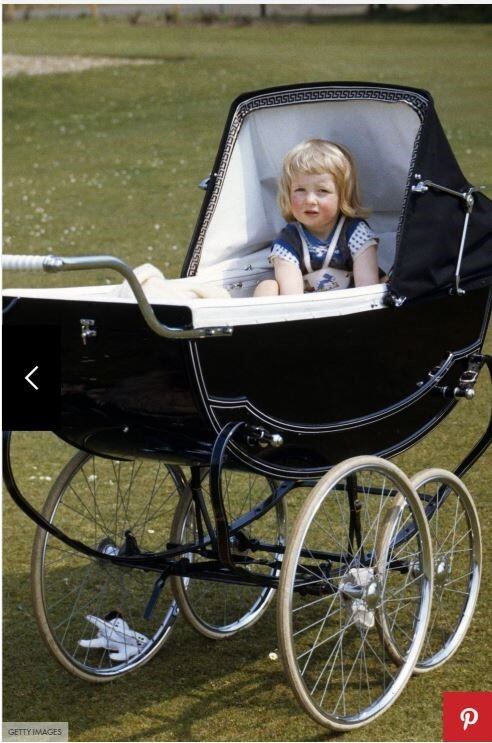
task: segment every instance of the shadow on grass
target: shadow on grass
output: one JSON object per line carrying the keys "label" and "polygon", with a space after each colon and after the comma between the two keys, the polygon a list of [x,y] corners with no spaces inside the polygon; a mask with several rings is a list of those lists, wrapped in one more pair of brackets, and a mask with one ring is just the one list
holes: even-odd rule
{"label": "shadow on grass", "polygon": [[[4,658],[3,687],[4,720],[69,721],[70,739],[115,740],[207,740],[213,728],[213,739],[229,740],[236,723],[236,739],[261,739],[258,732],[269,719],[269,710],[275,708],[275,717],[285,722],[285,728],[273,732],[267,728],[265,740],[285,739],[289,729],[302,729],[304,740],[328,740],[338,737],[311,722],[297,704],[285,681],[281,664],[268,661],[268,655],[276,643],[275,611],[272,606],[258,624],[228,640],[215,642],[199,635],[180,617],[170,638],[157,657],[139,670],[116,681],[102,684],[89,684],[69,675],[50,655],[40,636],[30,607],[28,574],[4,574]],[[225,715],[232,720],[230,726],[216,721]]]}

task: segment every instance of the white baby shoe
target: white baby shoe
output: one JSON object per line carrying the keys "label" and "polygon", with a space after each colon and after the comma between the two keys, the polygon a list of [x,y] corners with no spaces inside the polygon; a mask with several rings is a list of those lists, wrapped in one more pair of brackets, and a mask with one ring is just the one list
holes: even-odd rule
{"label": "white baby shoe", "polygon": [[119,661],[124,661],[128,660],[141,652],[144,646],[149,642],[149,638],[143,634],[131,629],[126,621],[119,615],[114,616],[110,619],[103,619],[93,615],[86,615],[86,620],[95,626],[98,630],[96,637],[88,640],[81,639],[77,643],[82,647],[92,649],[105,649],[111,651],[109,656],[112,660]]}

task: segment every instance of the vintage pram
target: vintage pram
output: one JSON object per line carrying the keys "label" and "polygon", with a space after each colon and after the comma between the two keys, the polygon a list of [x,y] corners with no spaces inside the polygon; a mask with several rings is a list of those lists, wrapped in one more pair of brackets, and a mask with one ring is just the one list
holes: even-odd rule
{"label": "vintage pram", "polygon": [[[204,636],[221,640],[257,622],[278,590],[278,652],[299,702],[318,723],[344,731],[376,719],[398,696],[412,674],[438,667],[458,649],[472,618],[480,583],[481,543],[476,508],[460,478],[489,445],[492,425],[454,473],[431,468],[410,479],[387,459],[416,443],[451,411],[459,398],[471,398],[482,365],[492,373],[492,360],[481,353],[491,309],[492,251],[492,204],[463,177],[438,120],[430,94],[421,90],[381,84],[311,83],[246,93],[233,102],[180,279],[169,282],[170,295],[146,298],[128,265],[110,256],[63,257],[4,256],[4,268],[55,271],[113,267],[127,279],[135,296],[122,297],[117,286],[5,290],[5,325],[53,325],[61,327],[61,422],[56,434],[80,450],[60,473],[40,515],[24,498],[16,485],[9,457],[9,434],[5,436],[5,477],[11,496],[38,524],[31,567],[34,605],[40,632],[56,659],[76,676],[89,681],[107,681],[146,664],[164,645],[179,612]],[[364,201],[373,211],[368,221],[380,237],[379,262],[390,280],[379,285],[311,295],[258,299],[251,297],[257,282],[271,275],[267,245],[283,224],[275,197],[282,156],[293,144],[314,136],[348,145],[357,162]],[[312,488],[292,514],[288,539],[286,494],[298,488]],[[226,287],[232,298],[196,298],[196,286]]]}

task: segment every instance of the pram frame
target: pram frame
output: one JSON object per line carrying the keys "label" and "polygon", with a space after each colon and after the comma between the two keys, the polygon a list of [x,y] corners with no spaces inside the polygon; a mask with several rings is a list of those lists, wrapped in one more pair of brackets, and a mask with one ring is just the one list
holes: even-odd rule
{"label": "pram frame", "polygon": [[[132,541],[127,539],[128,554],[110,555],[101,553],[61,532],[44,518],[23,496],[16,483],[11,464],[11,432],[3,431],[3,457],[4,479],[8,492],[19,507],[39,526],[70,547],[88,556],[117,565],[159,572],[164,579],[172,575],[239,584],[249,583],[274,587],[278,586],[278,580],[238,570],[231,552],[231,539],[253,520],[261,518],[293,489],[300,487],[312,488],[317,480],[285,480],[277,484],[271,497],[230,525],[226,520],[221,489],[221,476],[225,461],[225,455],[238,431],[245,427],[247,436],[261,435],[261,430],[251,431],[244,422],[227,424],[217,437],[210,463],[210,484],[214,523],[210,519],[202,500],[196,501],[209,532],[208,537],[194,544],[179,545],[169,545],[166,551],[151,555],[132,554]],[[492,407],[487,429],[452,473],[461,479],[484,453],[492,442]],[[473,389],[482,367],[486,366],[492,385],[492,356],[488,355],[473,356],[474,374],[471,382],[466,382],[460,387],[446,392],[455,397],[473,398],[467,392]],[[210,569],[175,560],[189,553],[201,552],[210,546],[214,549],[206,556],[217,560],[217,565],[211,562]],[[196,465],[191,468],[190,488],[199,491],[202,467]],[[447,492],[442,492],[438,499],[427,504],[426,511],[429,519],[445,500]],[[283,554],[285,548],[281,545],[273,545],[262,542],[257,547],[263,551]],[[359,525],[356,509],[352,509],[354,519],[349,537],[351,542]],[[395,547],[411,535],[412,531],[407,529],[395,542]],[[325,553],[322,558],[333,559],[334,555]],[[447,394],[443,388],[440,394]],[[377,488],[373,494],[380,494]]]}

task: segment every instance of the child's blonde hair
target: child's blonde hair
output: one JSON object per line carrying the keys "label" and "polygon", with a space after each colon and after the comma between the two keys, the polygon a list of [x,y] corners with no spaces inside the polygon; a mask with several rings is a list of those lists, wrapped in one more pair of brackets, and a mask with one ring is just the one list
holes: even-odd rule
{"label": "child's blonde hair", "polygon": [[288,222],[295,220],[291,210],[291,204],[290,191],[293,177],[299,173],[308,175],[327,173],[333,176],[339,197],[341,213],[348,217],[360,217],[367,216],[368,212],[361,204],[355,165],[350,151],[343,146],[330,141],[318,139],[312,139],[303,141],[290,150],[284,157],[282,173],[279,184],[279,191],[278,198],[283,217]]}

